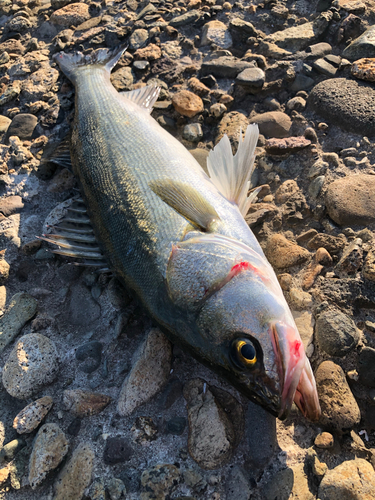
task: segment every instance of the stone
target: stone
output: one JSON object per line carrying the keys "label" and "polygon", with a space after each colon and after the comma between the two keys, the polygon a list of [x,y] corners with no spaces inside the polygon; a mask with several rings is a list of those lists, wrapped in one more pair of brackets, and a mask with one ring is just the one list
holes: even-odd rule
{"label": "stone", "polygon": [[230,470],[228,478],[225,484],[226,500],[248,500],[251,496],[252,490],[248,476],[248,474],[241,466],[235,466]]}
{"label": "stone", "polygon": [[186,383],[184,387],[184,396],[187,402],[189,427],[188,446],[189,452],[191,456],[201,468],[208,470],[217,468],[230,458],[233,452],[233,446],[235,438],[235,432],[232,422],[228,417],[216,399],[211,391],[201,379],[193,379]]}
{"label": "stone", "polygon": [[357,370],[359,375],[359,381],[363,384],[369,387],[375,387],[375,349],[368,347],[363,347],[359,353]]}
{"label": "stone", "polygon": [[240,72],[235,79],[235,83],[244,87],[247,91],[252,90],[259,90],[263,87],[265,80],[265,74],[263,70],[254,66],[253,68],[248,68]]}
{"label": "stone", "polygon": [[46,396],[31,403],[25,407],[22,411],[18,413],[13,422],[13,427],[17,432],[18,434],[22,434],[29,433],[36,429],[45,417],[52,407],[53,403],[53,399],[50,396]]}
{"label": "stone", "polygon": [[233,44],[231,35],[226,25],[220,21],[214,20],[205,24],[203,27],[201,39],[201,46],[205,46],[213,44],[223,49],[229,49]]}
{"label": "stone", "polygon": [[335,269],[337,274],[342,277],[350,276],[355,274],[362,265],[363,254],[362,245],[362,241],[359,237],[350,242],[348,246],[344,251],[340,260],[337,264]]}
{"label": "stone", "polygon": [[29,482],[32,489],[35,489],[45,478],[50,471],[56,469],[67,453],[69,447],[68,442],[64,433],[56,423],[49,423],[43,425],[39,430],[36,436],[30,458],[29,469]]}
{"label": "stone", "polygon": [[342,54],[343,57],[352,61],[363,58],[370,58],[375,57],[375,27],[371,26],[362,34],[357,38],[350,43],[344,50]]}
{"label": "stone", "polygon": [[375,58],[363,58],[356,61],[352,64],[351,70],[351,74],[356,78],[367,81],[375,82]]}
{"label": "stone", "polygon": [[166,431],[168,434],[177,435],[182,435],[185,429],[187,422],[186,418],[184,417],[175,417],[167,421],[166,427]]}
{"label": "stone", "polygon": [[203,132],[202,127],[200,123],[192,123],[194,124],[189,124],[184,127],[182,135],[184,139],[193,142],[198,142],[202,139],[203,135]]}
{"label": "stone", "polygon": [[279,47],[294,52],[301,51],[314,42],[319,40],[319,38],[323,37],[328,28],[332,19],[332,12],[327,11],[319,15],[314,21],[287,28],[281,31],[277,31],[265,37],[263,41],[275,44]]}
{"label": "stone", "polygon": [[26,335],[20,338],[9,355],[4,367],[2,375],[2,381],[5,388],[10,395],[19,399],[26,399],[38,392],[41,388],[50,383],[55,379],[58,373],[58,354],[54,343],[48,337],[35,333]]}
{"label": "stone", "polygon": [[218,126],[218,130],[217,134],[215,138],[215,145],[219,142],[224,135],[227,135],[230,140],[232,144],[232,151],[238,147],[239,138],[240,130],[246,130],[249,123],[247,118],[244,114],[234,111],[235,112],[230,112],[224,115],[220,122]]}
{"label": "stone", "polygon": [[268,137],[284,138],[289,135],[292,123],[290,117],[284,113],[279,111],[272,111],[252,116],[248,123],[258,123],[260,133]]}
{"label": "stone", "polygon": [[363,270],[363,276],[367,279],[371,281],[375,281],[375,252],[374,250],[370,250],[367,255],[364,263]]}
{"label": "stone", "polygon": [[314,442],[315,446],[322,449],[329,449],[333,448],[334,444],[334,438],[331,433],[325,432],[321,432],[323,433],[318,434],[315,439]]}
{"label": "stone", "polygon": [[7,460],[13,460],[22,449],[26,446],[26,442],[22,439],[18,438],[11,441],[4,445],[0,450],[0,462],[2,463],[4,459]]}
{"label": "stone", "polygon": [[7,280],[9,276],[9,272],[10,266],[3,258],[1,261],[0,259],[0,285],[3,285]]}
{"label": "stone", "polygon": [[[331,254],[335,254],[345,247],[346,239],[342,236],[335,236],[323,233],[318,233],[309,240],[307,244],[308,248],[313,250],[323,248]],[[330,263],[329,259],[324,262]],[[320,256],[322,251],[320,250]]]}
{"label": "stone", "polygon": [[265,146],[267,153],[274,155],[281,155],[294,153],[303,149],[311,145],[311,141],[302,136],[299,137],[292,137],[279,139],[275,138],[266,140]]}
{"label": "stone", "polygon": [[80,389],[76,389],[74,390],[65,390],[63,394],[63,401],[65,408],[71,412],[75,416],[81,418],[98,414],[106,408],[113,398],[103,394],[85,391]]}
{"label": "stone", "polygon": [[60,9],[54,11],[50,18],[50,22],[56,25],[68,28],[72,26],[77,26],[90,19],[89,8],[88,4],[80,2],[78,3],[71,3]]}
{"label": "stone", "polygon": [[187,117],[191,118],[198,114],[202,112],[204,108],[202,99],[198,96],[191,92],[187,90],[182,90],[174,95],[172,98],[172,103],[176,111],[180,114]]}
{"label": "stone", "polygon": [[275,200],[277,204],[282,204],[286,202],[291,196],[299,191],[299,189],[298,185],[295,180],[289,179],[288,179],[280,185],[276,191],[275,196]]}
{"label": "stone", "polygon": [[81,499],[85,490],[89,485],[91,481],[95,455],[94,451],[89,443],[82,442],[75,449],[71,458],[66,464],[59,475],[54,487],[55,491],[54,500],[74,500]]}
{"label": "stone", "polygon": [[59,76],[59,73],[57,69],[53,68],[47,63],[41,67],[42,68],[32,73],[27,79],[23,80],[22,85],[21,92],[23,97],[29,102],[34,102],[42,99],[44,94],[51,90],[51,89],[56,83]]}
{"label": "stone", "polygon": [[6,116],[0,115],[0,134],[5,133],[6,133],[12,120]]}
{"label": "stone", "polygon": [[286,105],[287,109],[293,111],[291,110],[302,111],[305,109],[306,105],[306,101],[303,97],[299,96],[296,96],[288,101]]}
{"label": "stone", "polygon": [[110,77],[112,85],[116,88],[116,90],[120,92],[127,91],[131,90],[131,88],[134,82],[134,75],[131,68],[126,66],[119,69],[112,73]]}
{"label": "stone", "polygon": [[375,473],[371,464],[365,460],[357,457],[355,460],[346,461],[334,468],[326,472],[320,484],[318,492],[318,496],[320,500],[372,500],[375,489]]}
{"label": "stone", "polygon": [[150,417],[137,417],[132,427],[131,426],[131,431],[133,435],[133,441],[139,444],[144,444],[148,443],[157,439],[158,435],[158,429],[153,421]]}
{"label": "stone", "polygon": [[23,33],[30,30],[32,28],[32,24],[29,20],[24,17],[18,16],[16,16],[7,21],[5,25],[5,30],[9,32]]}
{"label": "stone", "polygon": [[359,333],[352,319],[340,311],[335,309],[325,309],[317,316],[316,320],[315,335],[321,349],[331,356],[335,356],[342,357],[346,355],[356,347],[360,338]]}
{"label": "stone", "polygon": [[315,200],[316,201],[318,199],[324,184],[325,180],[325,176],[318,176],[311,181],[308,187],[308,193],[311,200]]}
{"label": "stone", "polygon": [[315,496],[309,488],[308,479],[304,470],[304,464],[300,464],[284,469],[272,474],[271,478],[265,485],[263,489],[263,496],[264,500],[287,500],[291,498],[301,500],[315,500]]}
{"label": "stone", "polygon": [[341,367],[331,361],[323,361],[319,366],[315,374],[315,376],[322,414],[319,423],[324,426],[340,432],[350,429],[359,423],[361,418],[361,414],[357,403],[349,387],[344,373]]}
{"label": "stone", "polygon": [[214,116],[216,118],[221,118],[227,110],[227,108],[224,104],[220,103],[214,103],[210,108],[210,114]]}
{"label": "stone", "polygon": [[331,78],[335,76],[339,68],[332,64],[324,58],[320,58],[315,61],[313,61],[312,65],[315,70],[322,74]]}
{"label": "stone", "polygon": [[180,471],[175,465],[167,464],[158,464],[143,471],[141,477],[141,487],[142,491],[140,495],[140,500],[156,500],[164,498],[168,498],[180,481]]}
{"label": "stone", "polygon": [[100,365],[101,361],[101,357],[103,345],[101,342],[95,341],[91,341],[79,347],[76,352],[76,360],[84,362],[79,365],[79,370],[85,373],[92,373],[98,369]]}
{"label": "stone", "polygon": [[90,291],[82,285],[78,285],[72,288],[68,308],[68,316],[67,318],[69,322],[74,325],[83,326],[89,325],[100,317],[101,310],[99,304],[93,299]]}
{"label": "stone", "polygon": [[120,500],[121,496],[125,497],[126,495],[126,489],[125,485],[121,479],[117,478],[111,478],[107,484],[107,490],[109,495],[109,499],[112,500]]}
{"label": "stone", "polygon": [[204,59],[202,64],[201,69],[202,76],[206,76],[211,75],[218,78],[234,78],[243,71],[248,68],[254,68],[254,64],[251,62],[244,61],[235,57],[228,55],[221,56],[217,57],[214,53]]}
{"label": "stone", "polygon": [[22,140],[31,140],[33,133],[38,121],[37,117],[33,115],[24,113],[20,113],[15,116],[12,120],[10,125],[8,129],[4,140],[7,144],[9,141],[9,137],[13,136],[17,136]]}
{"label": "stone", "polygon": [[[338,225],[346,226],[354,224],[367,225],[375,222],[375,176],[364,174],[346,176],[333,182],[328,187],[325,197],[325,201],[329,215]],[[344,194],[349,192],[353,194],[349,197]]]}
{"label": "stone", "polygon": [[121,436],[115,436],[107,438],[105,445],[103,456],[103,460],[105,464],[110,465],[114,465],[118,463],[122,463],[130,460],[133,453],[133,449],[129,444],[127,439]]}
{"label": "stone", "polygon": [[290,90],[293,92],[297,92],[303,90],[307,90],[314,86],[315,82],[312,78],[303,74],[299,73],[298,73],[291,86],[290,85]]}
{"label": "stone", "polygon": [[310,257],[310,253],[306,249],[288,240],[282,234],[273,234],[268,240],[266,250],[266,255],[271,265],[279,269],[288,268],[303,263]]}
{"label": "stone", "polygon": [[160,48],[158,45],[154,44],[150,44],[145,47],[139,49],[138,48],[134,54],[134,58],[140,60],[145,59],[149,61],[153,61],[161,58],[162,53]]}
{"label": "stone", "polygon": [[192,91],[197,95],[202,96],[207,95],[210,91],[210,89],[205,85],[197,78],[193,77],[188,82],[188,84]]}
{"label": "stone", "polygon": [[189,24],[193,23],[199,19],[200,17],[200,12],[197,10],[193,9],[179,16],[174,17],[170,20],[169,25],[175,28],[177,28],[181,26],[185,26]]}
{"label": "stone", "polygon": [[293,287],[289,290],[289,295],[291,306],[295,309],[299,311],[303,311],[312,307],[312,298],[310,294],[297,288]]}
{"label": "stone", "polygon": [[4,314],[0,319],[0,352],[18,335],[23,327],[37,312],[37,300],[28,294],[20,292],[16,294],[12,297],[8,308]]}
{"label": "stone", "polygon": [[243,20],[243,19],[234,17],[236,18],[231,19],[229,23],[229,29],[232,35],[233,39],[236,43],[240,42],[241,43],[246,41],[250,37],[257,37],[258,33],[254,26],[249,22]]}
{"label": "stone", "polygon": [[144,29],[136,29],[131,35],[129,39],[129,45],[130,49],[135,50],[136,50],[143,47],[147,42],[149,38],[148,30]]}
{"label": "stone", "polygon": [[171,369],[171,345],[168,339],[157,329],[152,329],[149,333],[145,341],[136,352],[133,359],[132,368],[125,380],[122,386],[118,401],[117,410],[121,416],[130,415],[135,409],[149,400],[165,385]]}
{"label": "stone", "polygon": [[349,79],[341,78],[330,78],[319,83],[311,90],[308,100],[308,107],[316,112],[331,123],[350,131],[356,130],[357,133],[369,136],[375,135],[375,124],[371,118],[375,113],[375,90],[373,86],[367,83]]}
{"label": "stone", "polygon": [[305,349],[306,355],[309,357],[311,357],[314,351],[313,337],[314,333],[314,325],[313,316],[310,311],[294,311],[293,309],[292,314],[298,330]]}
{"label": "stone", "polygon": [[[248,446],[251,453],[248,454],[247,459],[252,468],[258,470],[264,469],[273,456],[277,447],[276,418],[260,406],[248,400],[247,406],[245,426]],[[260,434],[262,437],[262,446],[258,446]]]}

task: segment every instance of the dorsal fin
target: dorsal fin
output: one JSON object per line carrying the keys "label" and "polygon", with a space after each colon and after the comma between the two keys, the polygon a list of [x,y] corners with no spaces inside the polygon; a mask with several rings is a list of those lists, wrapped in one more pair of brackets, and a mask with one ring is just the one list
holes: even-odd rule
{"label": "dorsal fin", "polygon": [[43,158],[41,159],[41,163],[44,164],[51,162],[60,166],[68,169],[72,171],[72,167],[70,151],[70,132],[55,148],[52,153],[48,154]]}
{"label": "dorsal fin", "polygon": [[247,193],[250,187],[250,178],[254,168],[255,150],[259,134],[257,124],[247,126],[244,139],[242,139],[242,131],[240,131],[239,143],[237,153],[233,156],[230,142],[228,136],[224,135],[220,141],[210,153],[207,159],[207,163],[208,171],[212,181],[218,189],[228,200],[237,204],[243,216],[245,216],[254,197],[247,197]]}
{"label": "dorsal fin", "polygon": [[205,231],[209,231],[212,224],[220,219],[216,211],[208,201],[194,188],[186,184],[166,179],[168,180],[156,181],[149,183],[150,187],[160,198],[177,212],[194,225]]}
{"label": "dorsal fin", "polygon": [[131,91],[121,92],[120,95],[131,101],[132,101],[141,107],[148,110],[151,114],[154,104],[157,100],[160,92],[160,87],[147,86]]}

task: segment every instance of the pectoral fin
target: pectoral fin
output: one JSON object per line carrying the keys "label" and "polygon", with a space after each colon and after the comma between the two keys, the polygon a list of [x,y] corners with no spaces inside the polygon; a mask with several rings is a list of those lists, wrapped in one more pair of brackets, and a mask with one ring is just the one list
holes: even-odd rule
{"label": "pectoral fin", "polygon": [[154,193],[158,195],[161,199],[192,224],[205,231],[209,231],[215,221],[221,220],[214,208],[197,190],[190,186],[185,184],[168,180],[163,181],[153,182],[149,184]]}

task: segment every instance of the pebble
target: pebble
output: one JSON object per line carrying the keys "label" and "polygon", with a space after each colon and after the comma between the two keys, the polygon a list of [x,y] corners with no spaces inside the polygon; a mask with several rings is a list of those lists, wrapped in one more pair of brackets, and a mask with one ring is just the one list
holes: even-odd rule
{"label": "pebble", "polygon": [[175,28],[188,25],[198,20],[200,16],[200,12],[197,10],[193,9],[179,16],[174,17],[169,23],[169,25]]}
{"label": "pebble", "polygon": [[141,485],[142,491],[140,496],[140,500],[158,500],[164,498],[168,498],[180,481],[180,471],[175,465],[167,464],[158,464],[143,471],[141,477]]}
{"label": "pebble", "polygon": [[65,408],[71,412],[75,416],[81,418],[98,414],[106,408],[113,398],[103,394],[85,391],[80,389],[76,389],[74,390],[65,390],[63,394],[63,401]]}
{"label": "pebble", "polygon": [[308,189],[308,193],[311,199],[312,200],[316,200],[318,199],[324,184],[326,177],[323,175],[317,177],[310,182]]}
{"label": "pebble", "polygon": [[375,89],[370,85],[366,83],[342,78],[330,78],[319,83],[311,90],[308,100],[308,106],[330,122],[351,132],[355,130],[360,134],[372,136],[375,135],[375,124],[371,118],[375,113]]}
{"label": "pebble", "polygon": [[7,460],[13,460],[20,451],[26,446],[26,442],[22,439],[18,438],[11,441],[4,445],[0,450],[0,463],[2,463],[4,459]]}
{"label": "pebble", "polygon": [[241,60],[235,57],[228,55],[221,56],[217,57],[214,52],[214,54],[209,56],[204,59],[202,64],[201,69],[202,76],[206,76],[211,75],[218,78],[234,78],[243,71],[248,68],[254,68],[254,63]]}
{"label": "pebble", "polygon": [[50,396],[46,396],[31,403],[25,407],[22,411],[18,413],[13,422],[13,427],[17,432],[18,434],[22,434],[29,433],[36,429],[45,417],[52,407],[53,403],[53,399]]}
{"label": "pebble", "polygon": [[68,452],[69,445],[64,433],[56,423],[49,423],[43,425],[39,430],[36,436],[30,458],[29,471],[29,482],[32,489],[35,489],[45,478],[50,471],[56,469]]}
{"label": "pebble", "polygon": [[10,265],[3,259],[1,260],[0,261],[0,284],[2,285],[6,282],[9,277],[9,273]]}
{"label": "pebble", "polygon": [[298,311],[303,311],[312,307],[312,296],[308,293],[297,288],[293,287],[289,289],[289,296],[292,307]]}
{"label": "pebble", "polygon": [[6,116],[0,115],[0,133],[6,133],[12,120]]}
{"label": "pebble", "polygon": [[[370,224],[375,222],[375,176],[363,174],[352,175],[336,180],[329,185],[325,196],[325,201],[328,213],[332,220],[338,224],[344,226],[349,226],[353,224],[365,225]],[[345,194],[349,192],[353,194],[349,197]]]}
{"label": "pebble", "polygon": [[248,473],[242,467],[238,466],[234,466],[230,471],[225,487],[226,497],[227,500],[247,500],[251,497],[252,489],[248,477]]}
{"label": "pebble", "polygon": [[38,122],[38,118],[34,115],[23,113],[18,113],[12,120],[10,125],[8,129],[4,140],[7,145],[9,142],[9,137],[13,136],[17,136],[22,140],[30,140],[32,137],[35,128]]}
{"label": "pebble", "polygon": [[363,384],[369,387],[375,387],[375,349],[368,347],[363,347],[359,353],[357,370],[359,375],[359,381]]}
{"label": "pebble", "polygon": [[158,435],[158,429],[151,417],[137,417],[132,427],[131,426],[131,431],[133,435],[133,441],[139,444],[144,444],[148,443],[157,439]]}
{"label": "pebble", "polygon": [[315,60],[312,64],[313,68],[320,73],[327,76],[331,78],[335,76],[338,70],[338,67],[333,64],[326,58],[322,58]]}
{"label": "pebble", "polygon": [[279,111],[272,111],[252,116],[248,123],[258,123],[260,133],[267,137],[283,138],[289,135],[292,123],[290,117],[284,113]]}
{"label": "pebble", "polygon": [[352,319],[340,311],[335,309],[325,309],[317,316],[316,321],[315,333],[320,347],[323,351],[332,356],[344,357],[356,347],[360,339],[359,332]]}
{"label": "pebble", "polygon": [[149,61],[153,61],[161,58],[162,53],[160,48],[158,45],[154,44],[149,44],[149,45],[143,48],[137,49],[135,53],[134,54],[134,58],[139,60],[144,59],[145,59]]}
{"label": "pebble", "polygon": [[91,481],[95,455],[94,451],[89,443],[81,442],[74,451],[72,456],[62,470],[54,486],[55,492],[54,500],[77,500],[82,498],[85,490],[89,485]]}
{"label": "pebble", "polygon": [[187,90],[182,90],[174,95],[172,98],[172,103],[176,111],[180,114],[187,117],[191,118],[203,111],[204,108],[202,99],[198,96],[191,92]]}
{"label": "pebble", "polygon": [[318,434],[315,439],[314,442],[315,446],[321,449],[329,449],[333,448],[334,444],[334,438],[331,433],[325,432],[321,432],[323,433]]}
{"label": "pebble", "polygon": [[375,281],[375,252],[374,250],[370,250],[367,255],[364,263],[363,270],[363,276],[367,279],[371,281]]}
{"label": "pebble", "polygon": [[195,123],[193,124],[189,124],[184,127],[182,135],[184,139],[189,141],[192,142],[198,142],[201,140],[203,136],[203,132],[202,127],[200,123]]}
{"label": "pebble", "polygon": [[254,67],[252,68],[248,68],[240,72],[235,79],[235,83],[239,84],[249,92],[252,93],[259,91],[263,87],[265,80],[265,74],[263,70],[259,68]]}
{"label": "pebble", "polygon": [[355,460],[346,461],[334,468],[327,471],[320,484],[318,494],[320,500],[372,500],[374,495],[375,487],[375,473],[373,468],[370,463],[365,460],[357,457]]}
{"label": "pebble", "polygon": [[111,82],[116,89],[116,90],[120,92],[127,91],[131,90],[131,88],[135,80],[135,77],[131,68],[126,66],[117,70],[111,74]]}
{"label": "pebble", "polygon": [[84,285],[77,285],[71,289],[67,319],[71,324],[81,326],[88,326],[100,317],[101,311],[99,304],[92,298],[91,293]]}
{"label": "pebble", "polygon": [[346,239],[342,236],[338,236],[338,237],[328,234],[323,233],[319,233],[314,236],[308,241],[307,246],[310,249],[314,249],[319,250],[317,249],[323,248],[331,254],[335,254],[345,247]]}
{"label": "pebble", "polygon": [[192,91],[196,94],[200,96],[204,96],[208,94],[210,91],[210,89],[197,78],[193,77],[194,78],[189,79],[188,84]]}
{"label": "pebble", "polygon": [[37,312],[37,301],[30,295],[21,292],[16,294],[12,297],[8,308],[4,314],[0,319],[0,352],[18,335],[23,327]]}
{"label": "pebble", "polygon": [[4,367],[2,375],[2,381],[5,388],[10,395],[19,399],[26,399],[38,392],[41,388],[50,383],[57,377],[59,367],[57,350],[54,343],[48,338],[39,334],[35,333],[26,335],[20,338],[9,355]]}
{"label": "pebble", "polygon": [[291,154],[310,146],[311,141],[302,136],[298,137],[283,138],[279,139],[275,138],[266,140],[265,148],[268,153],[274,155],[280,155]]}
{"label": "pebble", "polygon": [[89,490],[89,498],[92,500],[106,500],[106,495],[103,478],[97,476],[91,484]]}
{"label": "pebble", "polygon": [[97,341],[91,341],[79,347],[76,352],[76,360],[84,362],[79,365],[79,370],[85,373],[92,373],[98,369],[100,365],[101,361],[103,344]]}
{"label": "pebble", "polygon": [[72,26],[77,26],[90,19],[89,9],[89,5],[81,2],[79,3],[71,3],[60,9],[54,11],[50,18],[50,22],[56,25],[68,28]]}
{"label": "pebble", "polygon": [[125,380],[122,386],[118,401],[117,410],[121,416],[129,415],[137,408],[146,402],[159,392],[166,382],[170,372],[172,355],[170,341],[157,329],[152,329],[149,333],[145,341],[136,352],[133,359],[132,368]]}
{"label": "pebble", "polygon": [[126,495],[126,489],[125,485],[121,479],[117,478],[111,478],[107,484],[107,489],[109,496],[110,500],[120,500],[121,496],[125,497]]}
{"label": "pebble", "polygon": [[105,464],[109,465],[113,465],[125,462],[130,460],[133,454],[133,450],[129,443],[127,439],[121,436],[115,436],[107,438],[103,454],[103,460]]}
{"label": "pebble", "polygon": [[299,96],[296,96],[288,101],[286,105],[287,109],[291,111],[294,110],[298,111],[302,111],[305,109],[306,105],[306,100],[303,98]]}
{"label": "pebble", "polygon": [[220,103],[214,103],[210,108],[210,114],[214,116],[216,118],[221,118],[227,110],[227,108],[224,104]]}
{"label": "pebble", "polygon": [[193,379],[184,385],[184,396],[186,400],[188,408],[188,419],[189,425],[188,448],[191,456],[201,468],[209,470],[217,468],[230,458],[232,454],[235,435],[235,430],[231,421],[218,403],[210,389],[206,387],[206,391],[204,393],[204,382],[200,379]]}
{"label": "pebble", "polygon": [[352,241],[344,251],[340,260],[336,266],[335,270],[338,275],[344,278],[355,274],[362,265],[363,258],[362,241],[360,238],[357,238]]}
{"label": "pebble", "polygon": [[292,197],[292,195],[298,192],[299,190],[298,184],[294,180],[290,179],[288,179],[280,185],[276,191],[275,196],[275,200],[277,204],[281,204],[285,203],[288,199]]}
{"label": "pebble", "polygon": [[235,17],[229,21],[229,29],[232,35],[234,42],[238,43],[238,42],[242,43],[246,41],[250,37],[257,37],[258,33],[254,26],[249,22],[245,21],[239,17]]}
{"label": "pebble", "polygon": [[213,44],[223,49],[229,49],[233,44],[232,37],[226,25],[220,21],[214,20],[204,24],[201,37],[201,47]]}
{"label": "pebble", "polygon": [[129,39],[129,45],[130,49],[135,50],[136,50],[143,47],[147,42],[149,38],[148,30],[144,29],[137,29],[135,30],[134,30]]}
{"label": "pebble", "polygon": [[232,151],[233,147],[237,148],[239,139],[239,129],[246,130],[248,123],[248,119],[244,114],[234,111],[225,114],[221,120],[218,126],[217,130],[217,134],[215,138],[215,145],[220,141],[222,137],[226,134],[230,140],[232,145]]}
{"label": "pebble", "polygon": [[267,240],[266,255],[271,265],[279,269],[288,268],[302,263],[310,257],[310,253],[302,247],[288,240],[282,234],[274,234]]}
{"label": "pebble", "polygon": [[375,57],[375,43],[374,41],[375,27],[373,25],[357,38],[352,41],[344,50],[342,54],[344,58],[346,58],[352,61],[362,58],[370,58]]}
{"label": "pebble", "polygon": [[353,63],[351,69],[351,74],[356,78],[367,81],[375,82],[375,58],[364,58],[359,60],[358,60]]}
{"label": "pebble", "polygon": [[315,374],[315,376],[322,413],[319,423],[322,425],[340,432],[341,431],[349,430],[360,422],[361,414],[357,403],[349,387],[344,373],[341,367],[331,361],[324,361],[319,366]]}
{"label": "pebble", "polygon": [[48,64],[45,64],[42,68],[32,73],[27,79],[23,81],[21,95],[29,102],[34,102],[42,99],[44,94],[51,90],[51,89],[56,83],[59,76],[59,73],[57,69],[53,68]]}

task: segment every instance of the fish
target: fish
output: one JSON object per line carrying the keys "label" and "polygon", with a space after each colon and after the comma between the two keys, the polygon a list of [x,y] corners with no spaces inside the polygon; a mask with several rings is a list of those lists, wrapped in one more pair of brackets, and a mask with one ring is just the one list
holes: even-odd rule
{"label": "fish", "polygon": [[[79,183],[81,196],[67,224],[44,238],[60,247],[55,253],[84,258],[98,267],[103,257],[114,274],[140,301],[168,338],[225,379],[237,390],[279,419],[287,418],[294,400],[305,417],[313,421],[320,417],[320,409],[314,376],[297,328],[276,276],[261,247],[244,218],[259,189],[248,195],[258,136],[258,125],[249,125],[243,135],[241,131],[237,153],[233,156],[230,142],[226,134],[208,155],[208,176],[184,145],[161,127],[150,114],[159,94],[159,88],[148,86],[120,94],[110,83],[110,73],[124,52],[124,46],[112,50],[100,48],[88,55],[60,52],[54,59],[75,88],[75,114],[70,137],[69,153],[60,155],[63,165],[70,163]],[[84,229],[89,222],[92,229]]]}

